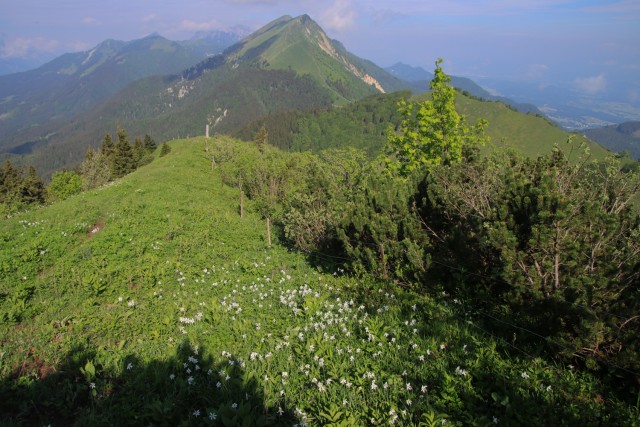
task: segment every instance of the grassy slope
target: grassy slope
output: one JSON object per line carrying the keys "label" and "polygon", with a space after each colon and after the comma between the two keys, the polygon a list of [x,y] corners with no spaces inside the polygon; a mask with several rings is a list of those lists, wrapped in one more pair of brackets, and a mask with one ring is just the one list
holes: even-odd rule
{"label": "grassy slope", "polygon": [[[555,144],[562,149],[567,149],[566,141],[570,134],[541,117],[529,115],[514,111],[502,103],[481,101],[458,94],[456,98],[456,106],[461,114],[466,115],[469,123],[475,123],[480,116],[490,122],[486,130],[492,141],[491,148],[501,149],[506,148],[514,148],[528,156],[535,157],[544,154],[550,153]],[[579,135],[575,135],[575,142],[580,143],[584,142],[588,144],[593,159],[602,160],[609,152],[601,146],[590,141]]]}
{"label": "grassy slope", "polygon": [[314,426],[341,419],[347,425],[362,425],[370,422],[415,425],[424,415],[449,419],[450,425],[490,424],[495,417],[506,423],[576,424],[628,422],[629,413],[595,382],[573,371],[551,366],[538,359],[510,359],[479,330],[456,316],[448,304],[348,277],[322,273],[307,264],[305,259],[277,243],[271,248],[266,248],[263,222],[250,211],[242,220],[237,213],[237,191],[222,185],[205,154],[203,138],[171,142],[172,152],[108,187],[79,195],[58,204],[21,214],[0,223],[0,312],[5,321],[0,324],[0,420],[36,424],[148,425],[209,424],[239,425],[241,419],[287,425],[306,419]]}

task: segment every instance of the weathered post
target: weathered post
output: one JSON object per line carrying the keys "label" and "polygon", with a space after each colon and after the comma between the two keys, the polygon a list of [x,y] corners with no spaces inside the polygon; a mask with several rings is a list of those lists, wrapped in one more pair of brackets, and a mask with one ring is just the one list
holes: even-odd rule
{"label": "weathered post", "polygon": [[268,217],[266,218],[267,230],[267,234],[268,246],[271,247],[271,237],[270,222],[270,218]]}
{"label": "weathered post", "polygon": [[[209,153],[208,152],[209,150],[208,146],[209,134],[209,126],[207,123],[206,127],[205,136],[205,152]],[[212,161],[212,170],[213,168],[213,159]]]}
{"label": "weathered post", "polygon": [[241,190],[240,195],[240,217],[243,218],[244,206],[244,192],[245,191]]}

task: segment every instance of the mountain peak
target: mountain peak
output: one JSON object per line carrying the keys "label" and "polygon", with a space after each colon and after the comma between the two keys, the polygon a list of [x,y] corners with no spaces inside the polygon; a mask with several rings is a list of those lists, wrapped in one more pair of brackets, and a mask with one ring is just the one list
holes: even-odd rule
{"label": "mountain peak", "polygon": [[348,53],[342,45],[331,40],[320,26],[307,13],[293,18],[287,14],[269,23],[244,39],[232,49],[226,62],[236,63],[253,63],[262,68],[273,69],[291,69],[302,75],[310,75],[322,85],[330,88],[336,96],[336,100],[353,98],[350,87],[366,84],[364,88],[355,89],[361,95],[365,92],[372,94],[378,92],[385,92],[383,86],[360,65],[353,62],[353,56]]}

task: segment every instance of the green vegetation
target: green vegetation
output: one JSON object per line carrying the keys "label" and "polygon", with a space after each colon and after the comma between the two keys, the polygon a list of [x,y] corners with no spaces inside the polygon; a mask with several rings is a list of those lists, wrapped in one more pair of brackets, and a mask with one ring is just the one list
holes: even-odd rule
{"label": "green vegetation", "polygon": [[[134,145],[130,144],[126,131],[122,128],[117,128],[117,134],[118,142],[114,145],[111,134],[105,133],[100,151],[90,149],[86,152],[84,162],[79,166],[84,189],[91,189],[99,187],[109,182],[122,177],[132,172],[138,168],[149,163],[153,160],[152,154],[157,147],[155,141],[146,133],[143,143],[140,138],[136,138]],[[163,155],[164,146],[159,155]]]}
{"label": "green vegetation", "polygon": [[40,204],[44,202],[46,193],[44,183],[38,175],[33,167],[23,168],[17,168],[7,159],[0,170],[0,216],[17,211],[28,205]]}
{"label": "green vegetation", "polygon": [[[83,190],[96,188],[132,172],[139,167],[150,163],[153,159],[152,153],[156,148],[156,142],[147,134],[144,138],[144,143],[139,137],[133,146],[129,143],[126,131],[119,127],[117,131],[118,143],[114,145],[110,134],[105,134],[100,151],[88,150],[82,163],[76,170],[61,170],[53,173],[49,184],[45,188],[45,183],[32,166],[20,169],[15,167],[10,161],[6,161],[0,171],[0,216],[3,217],[27,208],[40,205],[46,202],[56,202],[77,194]],[[161,151],[160,155],[167,154],[164,150],[169,148],[165,145]]]}
{"label": "green vegetation", "polygon": [[[335,188],[359,189],[357,169],[369,167],[330,152],[321,155],[281,153],[268,146],[263,154],[254,144],[219,138],[207,141],[200,138],[171,142],[171,153],[106,187],[82,193],[45,208],[22,213],[0,222],[0,331],[3,338],[0,371],[0,416],[4,422],[37,425],[56,424],[277,425],[432,425],[447,420],[447,425],[533,424],[538,425],[632,425],[639,416],[634,396],[618,393],[596,375],[579,368],[569,368],[539,356],[518,353],[521,343],[494,338],[486,326],[472,319],[474,303],[446,294],[405,289],[370,277],[350,277],[337,268],[315,269],[305,255],[288,250],[281,228],[269,249],[259,202],[248,200],[246,216],[239,218],[236,172],[253,170],[247,162],[257,156],[270,156],[274,165],[284,161],[300,167],[279,183],[284,199],[299,199],[306,183],[322,180],[335,183],[310,195],[318,201],[323,190],[332,194],[336,207],[343,196],[333,192]],[[249,192],[258,181],[245,174],[243,188]],[[436,281],[424,281],[422,287],[437,286]]]}
{"label": "green vegetation", "polygon": [[392,128],[389,129],[387,150],[391,156],[388,165],[392,170],[403,175],[409,174],[416,170],[424,168],[430,169],[441,164],[450,164],[458,162],[473,151],[477,152],[480,146],[484,146],[486,141],[484,130],[487,125],[487,121],[480,119],[474,127],[468,126],[464,117],[460,117],[455,106],[455,89],[449,85],[450,77],[445,74],[440,66],[442,59],[438,59],[433,79],[430,84],[431,92],[431,99],[417,104],[402,102],[400,106],[400,110],[403,117],[399,133]]}
{"label": "green vegetation", "polygon": [[[141,97],[124,108],[117,101],[105,107],[138,129],[158,123],[167,132],[189,132],[196,123],[208,123],[217,131],[242,128],[250,143],[223,136],[167,141],[159,147],[148,135],[131,143],[123,127],[117,129],[116,142],[106,130],[100,150],[88,149],[78,172],[54,173],[48,193],[59,202],[27,212],[19,209],[44,201],[44,186],[33,170],[20,170],[7,161],[0,172],[3,215],[0,226],[0,422],[12,425],[378,425],[636,425],[640,416],[640,335],[639,331],[640,219],[637,208],[640,174],[576,137],[557,147],[568,136],[540,118],[515,113],[503,105],[456,95],[438,62],[430,96],[406,99],[407,93],[374,96],[354,105],[327,109],[332,99],[312,76],[298,77],[294,71],[232,68],[215,60],[166,86],[160,78],[130,86]],[[239,44],[232,50],[248,61],[278,45],[266,35],[273,29],[289,30],[286,18],[257,33],[258,44]],[[480,151],[485,131],[516,136]],[[393,158],[375,157],[385,143]],[[286,112],[287,108],[315,110],[308,114]],[[489,126],[478,116],[492,110]],[[468,127],[463,115],[478,122]],[[162,90],[151,95],[145,85]]]}
{"label": "green vegetation", "polygon": [[[412,96],[408,91],[372,96],[341,107],[334,107],[306,112],[281,112],[262,117],[231,133],[235,136],[245,140],[251,140],[259,128],[264,125],[269,132],[271,144],[286,151],[312,151],[317,152],[330,148],[353,147],[366,151],[372,158],[384,152],[389,126],[398,132],[403,118],[398,109],[398,103],[424,103],[430,99],[429,95]],[[480,149],[482,153],[500,152],[514,150],[530,157],[535,157],[549,153],[556,147],[565,152],[573,160],[580,154],[564,142],[571,136],[578,145],[584,142],[589,148],[594,160],[604,160],[608,153],[603,147],[581,136],[568,133],[542,117],[519,113],[500,102],[484,101],[458,93],[455,100],[456,112],[473,124],[484,118],[488,123],[484,131],[490,142]]]}
{"label": "green vegetation", "polygon": [[52,176],[51,181],[47,187],[48,197],[53,201],[63,200],[81,192],[83,188],[83,178],[76,172],[63,170],[54,173]]}
{"label": "green vegetation", "polygon": [[640,122],[627,122],[617,125],[606,126],[601,128],[589,129],[584,132],[586,136],[607,148],[615,152],[626,152],[634,159],[640,160]]}

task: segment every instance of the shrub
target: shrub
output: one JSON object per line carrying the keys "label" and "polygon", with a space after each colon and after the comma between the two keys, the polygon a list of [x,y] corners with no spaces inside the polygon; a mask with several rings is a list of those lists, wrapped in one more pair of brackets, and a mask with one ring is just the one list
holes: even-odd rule
{"label": "shrub", "polygon": [[63,200],[82,191],[83,185],[82,177],[77,172],[64,170],[53,173],[50,184],[47,188],[49,197],[52,200]]}

